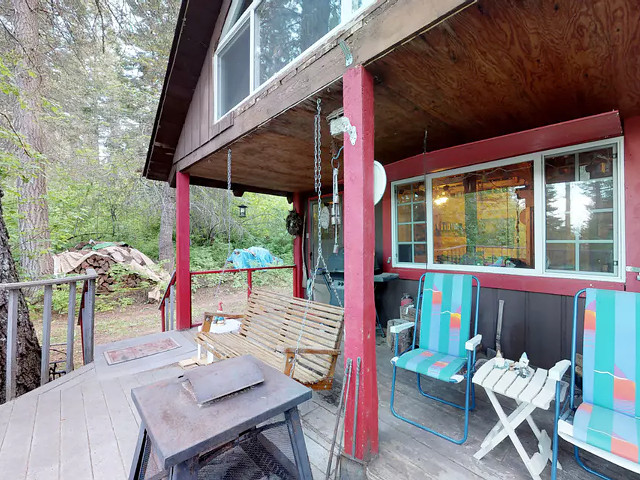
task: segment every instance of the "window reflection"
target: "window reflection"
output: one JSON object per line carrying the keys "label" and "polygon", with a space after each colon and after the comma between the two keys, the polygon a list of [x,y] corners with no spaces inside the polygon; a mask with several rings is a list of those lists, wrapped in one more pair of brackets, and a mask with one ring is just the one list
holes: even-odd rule
{"label": "window reflection", "polygon": [[341,0],[308,0],[304,1],[278,0],[263,0],[256,10],[256,37],[255,86],[260,86],[272,76],[278,72],[331,30],[341,23]]}
{"label": "window reflection", "polygon": [[544,164],[545,172],[546,240],[547,269],[615,273],[614,248],[614,202],[613,173],[615,158],[615,146],[609,146],[604,148],[547,157]]}
{"label": "window reflection", "polygon": [[434,240],[434,262],[441,264],[476,265],[497,267],[534,268],[533,187],[533,162],[521,163],[433,179],[432,191]]}
{"label": "window reflection", "polygon": [[424,182],[416,182],[396,186],[395,190],[396,200],[396,257],[398,262],[405,263],[426,263],[427,259],[426,246],[426,190]]}

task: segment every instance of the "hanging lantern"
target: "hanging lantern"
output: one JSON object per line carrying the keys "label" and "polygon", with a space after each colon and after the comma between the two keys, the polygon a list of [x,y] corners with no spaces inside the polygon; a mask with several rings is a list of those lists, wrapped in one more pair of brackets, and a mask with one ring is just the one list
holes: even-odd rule
{"label": "hanging lantern", "polygon": [[241,218],[245,218],[246,216],[247,206],[243,204],[242,204],[238,206],[239,210],[239,217]]}

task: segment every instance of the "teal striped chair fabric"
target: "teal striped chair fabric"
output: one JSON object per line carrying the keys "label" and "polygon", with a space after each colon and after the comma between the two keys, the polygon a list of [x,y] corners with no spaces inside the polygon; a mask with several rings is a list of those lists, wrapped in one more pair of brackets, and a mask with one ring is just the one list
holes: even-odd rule
{"label": "teal striped chair fabric", "polygon": [[638,382],[640,370],[640,294],[628,292],[593,289],[586,289],[583,344],[583,403],[576,409],[573,425],[573,433],[576,439],[640,464],[639,446],[640,434],[640,386]]}
{"label": "teal striped chair fabric", "polygon": [[420,314],[421,318],[419,347],[401,355],[395,362],[398,367],[445,381],[462,381],[462,376],[454,377],[467,362],[465,343],[470,337],[470,329],[472,302],[472,275],[434,273],[428,272],[424,277]]}

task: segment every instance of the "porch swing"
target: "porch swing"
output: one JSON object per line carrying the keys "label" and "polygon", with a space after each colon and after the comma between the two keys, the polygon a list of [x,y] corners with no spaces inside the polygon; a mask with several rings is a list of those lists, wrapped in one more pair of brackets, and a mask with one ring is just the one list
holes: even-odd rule
{"label": "porch swing", "polygon": [[[238,333],[216,333],[201,331],[196,336],[197,343],[203,347],[211,359],[223,359],[250,354],[305,385],[317,390],[331,389],[343,333],[344,313],[342,306],[334,306],[312,301],[313,287],[321,265],[326,268],[321,242],[318,246],[317,264],[311,279],[306,300],[255,288],[251,290],[244,315],[218,311],[215,315],[224,318],[239,319],[240,325]],[[321,176],[322,172],[320,126],[321,104],[318,98],[314,126],[314,189],[321,199]],[[231,194],[231,149],[227,160],[227,199]],[[217,296],[222,279],[221,275],[215,295]],[[230,230],[227,243],[230,249]]]}

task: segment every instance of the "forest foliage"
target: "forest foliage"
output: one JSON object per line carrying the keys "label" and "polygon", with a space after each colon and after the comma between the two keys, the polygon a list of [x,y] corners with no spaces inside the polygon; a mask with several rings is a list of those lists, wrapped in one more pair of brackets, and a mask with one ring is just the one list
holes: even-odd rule
{"label": "forest foliage", "polygon": [[[163,183],[142,179],[142,172],[174,32],[180,0],[98,0],[91,2],[76,0],[53,0],[39,3],[39,29],[42,60],[32,75],[41,81],[41,108],[38,114],[45,140],[42,153],[33,151],[15,126],[14,117],[17,108],[24,108],[15,76],[15,69],[21,57],[27,55],[14,34],[11,5],[0,6],[0,184],[4,192],[3,205],[14,256],[21,256],[17,240],[19,227],[17,178],[34,174],[17,159],[16,152],[29,150],[29,155],[41,155],[45,158],[47,186],[46,201],[48,205],[52,253],[57,253],[89,239],[104,241],[123,241],[157,260],[162,203],[167,200]],[[191,186],[191,222],[192,268],[210,269],[222,266],[227,253],[227,232],[231,231],[231,244],[235,249],[255,245],[264,246],[288,262],[292,261],[291,238],[285,230],[285,218],[288,208],[287,199],[247,193],[243,198],[233,198],[231,207],[227,210],[227,191]],[[247,218],[239,218],[237,205],[248,205]]]}

